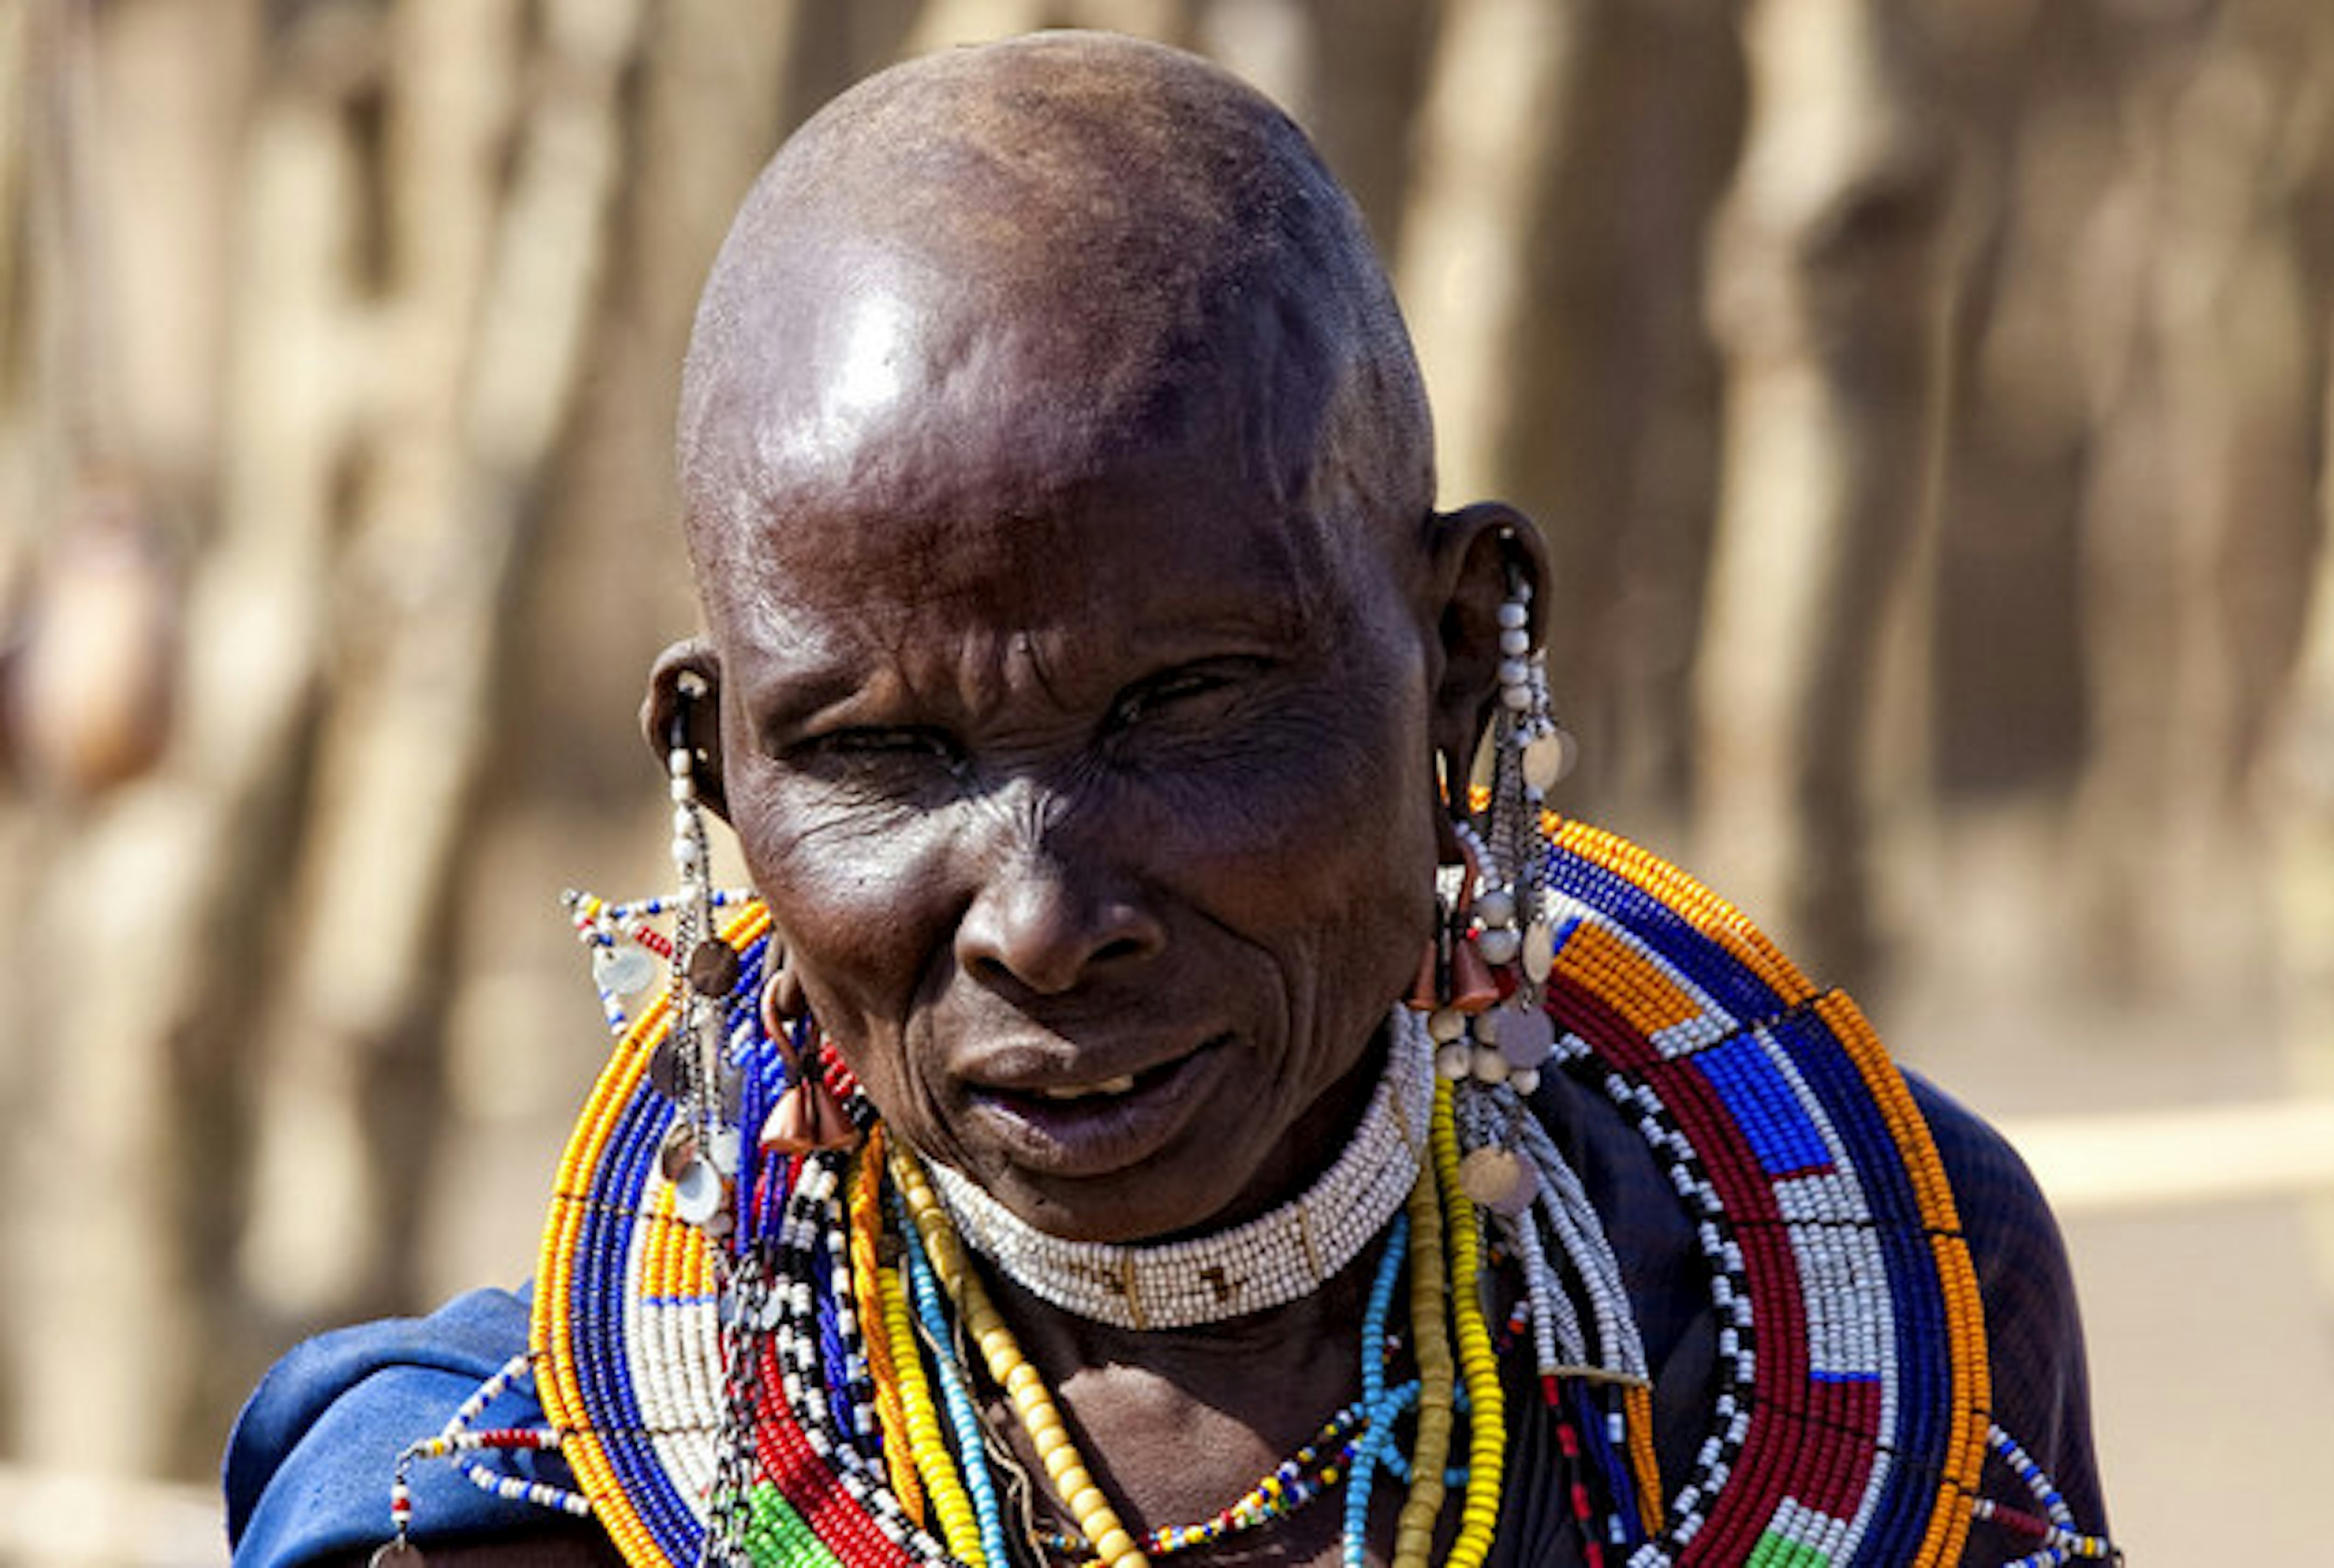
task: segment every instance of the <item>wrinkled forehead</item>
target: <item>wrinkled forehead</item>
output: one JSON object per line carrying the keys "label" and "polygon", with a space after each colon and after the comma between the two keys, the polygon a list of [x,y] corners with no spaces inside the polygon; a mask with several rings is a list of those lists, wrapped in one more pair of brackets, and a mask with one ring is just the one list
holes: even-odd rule
{"label": "wrinkled forehead", "polygon": [[1138,636],[1162,619],[1198,613],[1219,579],[1249,603],[1289,603],[1349,581],[1336,566],[1366,531],[1344,526],[1311,465],[1288,449],[1313,443],[1246,415],[1254,401],[1219,386],[1109,409],[1108,399],[1043,371],[1051,346],[985,332],[960,355],[933,355],[919,337],[928,318],[892,313],[895,299],[882,294],[844,318],[831,348],[838,362],[792,398],[767,400],[737,416],[738,431],[700,464],[690,523],[701,600],[717,642],[764,643],[784,630],[843,616],[884,640],[973,623],[1036,627],[1097,617]]}
{"label": "wrinkled forehead", "polygon": [[1316,495],[1377,449],[1366,437],[1385,422],[1355,402],[1356,347],[1326,322],[1267,288],[1230,276],[1172,292],[1084,282],[1057,272],[1027,282],[947,264],[924,245],[837,234],[769,256],[749,309],[737,313],[696,365],[682,439],[682,479],[693,530],[725,529],[808,508],[830,513],[844,497],[904,514],[931,511],[944,489],[977,493],[993,507],[1041,509],[1062,493],[1139,471],[1162,483],[1236,480],[1275,506],[1352,512],[1375,499]]}

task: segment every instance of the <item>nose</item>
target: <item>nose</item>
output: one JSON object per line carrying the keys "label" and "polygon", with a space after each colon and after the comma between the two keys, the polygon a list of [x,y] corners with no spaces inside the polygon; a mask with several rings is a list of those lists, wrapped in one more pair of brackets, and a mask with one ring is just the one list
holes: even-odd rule
{"label": "nose", "polygon": [[1142,899],[1123,881],[1039,846],[1016,850],[984,882],[959,925],[956,946],[960,967],[989,986],[1051,996],[1064,994],[1105,971],[1115,971],[1158,954],[1165,945],[1165,928]]}

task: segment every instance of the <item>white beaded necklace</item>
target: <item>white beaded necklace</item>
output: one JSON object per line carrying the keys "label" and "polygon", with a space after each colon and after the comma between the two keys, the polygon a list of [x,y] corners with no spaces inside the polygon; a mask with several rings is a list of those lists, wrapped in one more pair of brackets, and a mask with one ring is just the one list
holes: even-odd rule
{"label": "white beaded necklace", "polygon": [[960,1173],[936,1162],[930,1167],[934,1185],[966,1242],[1023,1287],[1052,1304],[1101,1323],[1135,1330],[1185,1328],[1279,1306],[1316,1292],[1354,1260],[1400,1209],[1417,1176],[1429,1134],[1433,1100],[1432,1045],[1419,1015],[1399,1006],[1392,1014],[1387,1068],[1351,1141],[1326,1173],[1301,1195],[1259,1217],[1220,1232],[1169,1244],[1121,1245],[1068,1240],[1035,1230]]}

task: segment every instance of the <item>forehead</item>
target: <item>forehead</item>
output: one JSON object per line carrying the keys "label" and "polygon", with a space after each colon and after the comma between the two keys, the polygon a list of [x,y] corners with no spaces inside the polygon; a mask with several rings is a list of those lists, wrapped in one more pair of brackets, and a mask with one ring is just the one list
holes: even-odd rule
{"label": "forehead", "polygon": [[1249,508],[1296,510],[1324,483],[1350,473],[1367,418],[1354,417],[1356,344],[1273,289],[1235,274],[1163,292],[1134,287],[1115,273],[1101,283],[1063,265],[1038,277],[988,267],[986,253],[946,256],[893,236],[796,230],[757,255],[752,289],[696,334],[681,430],[681,482],[699,549],[772,518],[876,510],[892,516],[1046,510],[1072,489],[1113,488],[1125,497],[1208,484]]}
{"label": "forehead", "polygon": [[1412,530],[1390,527],[1353,477],[1356,433],[1332,412],[1343,369],[1317,339],[1249,296],[1212,301],[1194,327],[988,288],[916,253],[864,242],[820,244],[789,258],[761,299],[783,309],[728,341],[721,364],[703,374],[683,474],[692,543],[709,620],[738,633],[816,608],[847,606],[871,623],[935,605],[993,624],[1050,624],[1089,611],[1143,625],[1213,613],[1238,599],[1250,614],[1336,597],[1357,566],[1379,567]]}
{"label": "forehead", "polygon": [[793,465],[794,485],[740,486],[698,554],[708,618],[723,642],[774,649],[837,642],[891,649],[960,631],[1066,634],[1077,640],[1164,648],[1191,638],[1304,640],[1322,617],[1347,604],[1383,561],[1355,548],[1354,531],[1325,517],[1310,486],[1288,486],[1201,427],[1138,444],[1114,438],[1101,451],[1079,447],[1054,422],[998,418],[969,430],[938,429],[928,409],[891,445],[836,466]]}

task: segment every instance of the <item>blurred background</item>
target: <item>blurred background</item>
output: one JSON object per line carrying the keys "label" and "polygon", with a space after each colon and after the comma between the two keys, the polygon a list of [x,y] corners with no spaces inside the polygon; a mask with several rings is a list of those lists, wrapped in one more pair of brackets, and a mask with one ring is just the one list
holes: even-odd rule
{"label": "blurred background", "polygon": [[2062,1207],[2090,1320],[2102,1467],[2136,1563],[2314,1561],[2324,1411],[2334,1384],[2334,553],[2325,496],[2334,242],[2334,5],[2282,0],[0,0],[0,1563],[203,1563],[221,1556],[207,1479],[241,1393],[301,1333],[526,1275],[552,1163],[605,1044],[559,890],[650,892],[663,882],[663,790],[632,719],[648,659],[694,623],[678,555],[667,436],[693,295],[734,204],[779,137],[840,86],[897,56],[1047,24],[1118,27],[1215,54],[1287,103],[1359,197],[1397,274],[1439,411],[1446,504],[1500,494],[1541,520],[1558,562],[1552,668],[1584,757],[1564,803],[1697,867],[1818,972],[1855,988],[1902,1055],[2011,1127]]}

